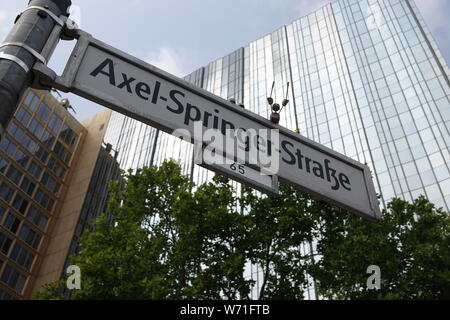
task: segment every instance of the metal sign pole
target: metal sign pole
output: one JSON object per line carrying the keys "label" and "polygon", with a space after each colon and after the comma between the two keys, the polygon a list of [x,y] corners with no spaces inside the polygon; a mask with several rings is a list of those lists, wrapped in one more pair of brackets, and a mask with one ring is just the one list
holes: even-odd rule
{"label": "metal sign pole", "polygon": [[26,88],[31,85],[33,78],[32,68],[37,61],[46,64],[52,53],[58,41],[62,30],[65,25],[68,15],[68,10],[71,5],[71,0],[32,0],[26,9],[17,18],[14,26],[7,37],[4,43],[0,45],[0,136],[2,135],[10,120],[13,116],[20,98]]}

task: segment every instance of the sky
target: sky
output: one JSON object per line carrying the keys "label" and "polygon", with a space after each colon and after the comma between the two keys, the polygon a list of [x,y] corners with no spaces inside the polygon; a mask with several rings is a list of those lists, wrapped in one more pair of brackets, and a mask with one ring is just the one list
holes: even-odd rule
{"label": "sky", "polygon": [[[282,27],[330,2],[330,0],[169,0],[162,1],[150,0],[129,0],[125,1],[97,0],[72,0],[72,17],[84,31],[91,33],[95,37],[117,48],[175,75],[182,77],[216,59],[226,55],[237,49]],[[450,24],[447,19],[450,14],[450,0],[415,0],[420,10],[447,62],[450,62]],[[0,41],[2,42],[12,26],[14,19],[27,5],[28,0],[0,0]],[[103,107],[71,94],[62,93],[64,97],[68,97],[76,111],[75,117],[81,121],[101,111]],[[52,69],[61,74],[75,42],[62,41],[59,45],[49,64]]]}

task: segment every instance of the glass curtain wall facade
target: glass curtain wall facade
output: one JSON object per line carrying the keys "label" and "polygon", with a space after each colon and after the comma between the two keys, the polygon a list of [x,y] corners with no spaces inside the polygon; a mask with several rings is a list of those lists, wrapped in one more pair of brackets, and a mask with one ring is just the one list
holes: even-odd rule
{"label": "glass curtain wall facade", "polygon": [[[226,99],[233,98],[250,110],[267,118],[271,111],[266,101],[275,80],[275,102],[284,99],[287,83],[291,84],[289,94],[290,106],[282,112],[281,125],[293,130],[300,130],[301,134],[369,166],[373,173],[377,192],[382,195],[382,207],[393,197],[412,200],[423,194],[438,206],[448,211],[450,207],[450,152],[450,71],[413,0],[337,0],[224,57],[212,62],[189,75],[184,79]],[[185,174],[189,174],[196,183],[203,183],[214,174],[193,164],[193,149],[191,145],[122,115],[113,113],[105,140],[119,150],[119,165],[124,169],[160,164],[166,157],[180,160]],[[261,281],[258,269],[252,267],[250,273],[257,283]],[[315,298],[313,288],[305,294],[307,298]],[[302,250],[308,252],[310,248],[307,244]]]}

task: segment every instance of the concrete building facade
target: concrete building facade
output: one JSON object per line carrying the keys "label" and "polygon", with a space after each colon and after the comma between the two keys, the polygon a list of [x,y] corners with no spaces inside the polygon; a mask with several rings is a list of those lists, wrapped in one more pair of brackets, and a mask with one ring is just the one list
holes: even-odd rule
{"label": "concrete building facade", "polygon": [[107,190],[100,190],[103,197],[98,199],[94,208],[91,204],[91,193],[95,193],[94,182],[102,183],[103,188],[107,188],[107,182],[117,176],[118,166],[109,148],[102,145],[111,112],[105,111],[82,123],[78,122],[49,92],[30,89],[25,93],[14,117],[2,138],[0,144],[0,300],[15,299],[30,299],[45,284],[59,280],[65,271],[68,256],[76,250],[77,239],[88,223],[105,209]]}

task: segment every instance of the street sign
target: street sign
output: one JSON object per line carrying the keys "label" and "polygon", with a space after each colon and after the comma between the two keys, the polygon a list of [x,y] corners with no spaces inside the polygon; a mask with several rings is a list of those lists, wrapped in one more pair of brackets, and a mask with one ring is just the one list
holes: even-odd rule
{"label": "street sign", "polygon": [[[162,130],[171,134],[176,130],[184,130],[194,137],[191,142],[195,140],[195,126],[200,123],[204,130],[213,129],[225,135],[228,129],[279,130],[279,141],[271,141],[265,146],[269,155],[277,158],[278,165],[276,174],[280,180],[323,200],[372,220],[380,220],[381,214],[370,171],[368,167],[332,150],[291,131],[275,124],[264,118],[230,103],[225,100],[112,47],[79,30],[79,38],[62,76],[57,76],[41,64],[35,70],[46,78],[53,87],[66,92],[71,92]],[[243,176],[240,181],[251,183],[256,179]],[[229,170],[215,166],[211,169],[229,173]],[[267,180],[263,184],[270,185]]]}
{"label": "street sign", "polygon": [[279,188],[278,177],[275,175],[263,175],[260,171],[241,163],[233,161],[235,159],[230,159],[218,154],[214,154],[214,158],[208,156],[210,152],[204,152],[204,147],[197,148],[196,145],[195,152],[195,163],[205,168],[223,175],[254,188],[255,189],[270,195],[277,196],[279,193]]}

